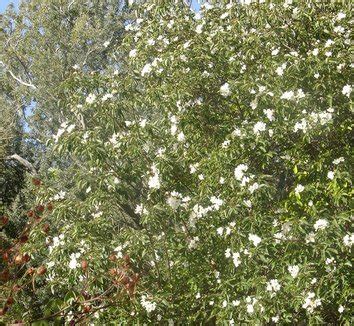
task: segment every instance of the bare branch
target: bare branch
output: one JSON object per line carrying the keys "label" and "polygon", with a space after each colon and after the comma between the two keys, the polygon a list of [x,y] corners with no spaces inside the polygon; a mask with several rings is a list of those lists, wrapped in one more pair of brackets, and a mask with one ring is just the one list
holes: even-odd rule
{"label": "bare branch", "polygon": [[9,69],[8,69],[4,63],[5,62],[0,61],[0,65],[1,63],[4,67],[16,81],[25,86],[30,87],[34,89],[36,89],[38,88],[34,85],[30,83],[25,82],[19,78],[15,76],[13,72]]}
{"label": "bare branch", "polygon": [[38,174],[37,173],[37,172],[33,165],[27,160],[23,158],[17,154],[13,154],[13,155],[8,156],[4,159],[9,160],[15,160],[17,161],[24,166],[34,175]]}

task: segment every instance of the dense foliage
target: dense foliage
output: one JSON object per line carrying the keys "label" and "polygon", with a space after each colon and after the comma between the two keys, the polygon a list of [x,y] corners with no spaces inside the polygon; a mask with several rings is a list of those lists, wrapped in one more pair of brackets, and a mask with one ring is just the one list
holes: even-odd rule
{"label": "dense foliage", "polygon": [[[149,1],[136,7],[137,17],[124,26],[127,34],[123,42],[109,53],[110,59],[121,58],[114,68],[87,73],[78,62],[74,73],[60,84],[60,105],[67,114],[56,134],[47,141],[48,150],[62,158],[62,162],[41,172],[41,180],[33,178],[33,191],[36,197],[35,207],[28,212],[28,229],[7,257],[8,267],[2,274],[3,283],[1,287],[7,301],[5,318],[39,322],[48,321],[78,323],[87,321],[100,325],[115,321],[125,324],[149,323],[212,324],[323,324],[350,323],[350,297],[351,246],[354,240],[351,228],[351,185],[350,150],[352,105],[351,101],[350,20],[349,5],[306,3],[292,4],[205,4],[197,15],[181,2],[174,4]],[[67,167],[75,170],[75,175],[63,181]]]}

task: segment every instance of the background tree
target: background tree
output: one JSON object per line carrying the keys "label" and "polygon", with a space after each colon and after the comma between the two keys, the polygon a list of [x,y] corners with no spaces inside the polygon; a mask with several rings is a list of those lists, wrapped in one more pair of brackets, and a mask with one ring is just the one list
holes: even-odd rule
{"label": "background tree", "polygon": [[[130,18],[129,5],[126,1],[113,0],[101,1],[21,1],[21,2],[18,12],[11,5],[1,17],[0,24],[0,61],[1,79],[0,110],[1,121],[0,126],[0,182],[1,214],[7,222],[2,227],[1,253],[7,255],[10,248],[24,230],[27,220],[27,214],[31,214],[33,205],[32,178],[37,182],[41,176],[41,171],[47,172],[53,166],[66,166],[61,171],[63,189],[66,185],[65,180],[70,180],[75,172],[75,167],[69,158],[60,158],[47,151],[46,143],[64,120],[73,112],[62,104],[65,99],[62,84],[77,72],[89,75],[93,72],[102,72],[115,69],[121,59],[118,52],[114,54],[114,62],[108,54],[122,41],[125,21]],[[36,298],[32,296],[31,301],[35,302]]]}

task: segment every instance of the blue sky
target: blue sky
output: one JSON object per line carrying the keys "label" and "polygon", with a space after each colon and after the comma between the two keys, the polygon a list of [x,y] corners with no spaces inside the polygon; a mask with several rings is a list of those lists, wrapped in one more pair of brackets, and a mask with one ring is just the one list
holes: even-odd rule
{"label": "blue sky", "polygon": [[197,0],[193,0],[192,2],[192,6],[194,10],[199,11],[200,7],[200,6],[199,2],[201,2]]}
{"label": "blue sky", "polygon": [[17,7],[20,1],[21,0],[0,0],[0,12],[4,12],[7,6],[11,3],[12,3]]}

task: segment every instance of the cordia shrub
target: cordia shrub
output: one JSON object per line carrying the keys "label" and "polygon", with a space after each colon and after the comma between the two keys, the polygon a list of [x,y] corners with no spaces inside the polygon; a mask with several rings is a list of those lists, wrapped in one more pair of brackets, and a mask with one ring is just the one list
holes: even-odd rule
{"label": "cordia shrub", "polygon": [[36,190],[38,205],[49,202],[53,204],[51,212],[44,211],[42,219],[51,226],[45,233],[40,225],[34,228],[23,250],[31,253],[30,266],[48,266],[41,277],[32,275],[33,287],[23,278],[16,313],[26,319],[31,296],[39,297],[39,306],[31,318],[64,319],[71,323],[87,321],[99,325],[117,320],[123,323],[230,324],[322,324],[349,323],[350,318],[351,224],[351,178],[350,171],[351,105],[350,17],[349,4],[300,3],[204,4],[198,14],[183,5],[150,1],[137,7],[137,18],[125,27],[128,33],[122,47],[113,50],[110,56],[124,58],[124,63],[113,70],[88,75],[79,69],[63,87],[67,94],[62,104],[71,109],[72,115],[67,117],[49,145],[75,173],[65,189],[58,189],[56,180],[60,179],[60,167],[43,172],[42,185]]}

